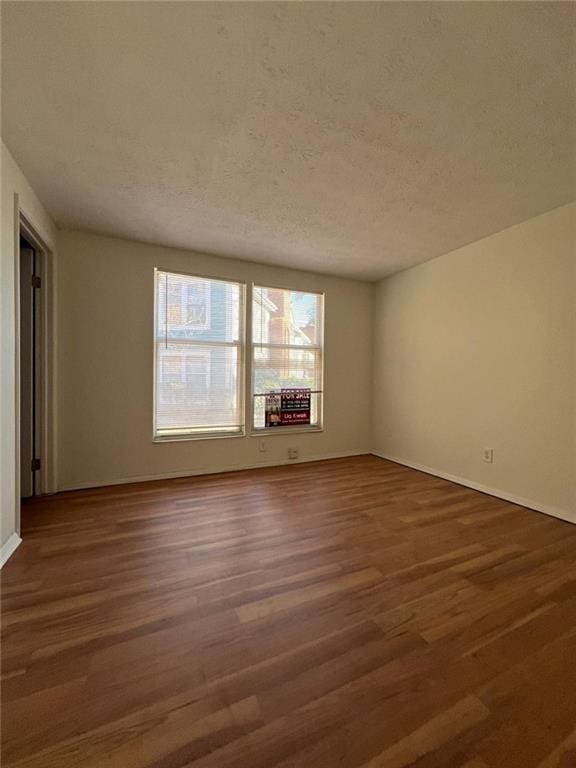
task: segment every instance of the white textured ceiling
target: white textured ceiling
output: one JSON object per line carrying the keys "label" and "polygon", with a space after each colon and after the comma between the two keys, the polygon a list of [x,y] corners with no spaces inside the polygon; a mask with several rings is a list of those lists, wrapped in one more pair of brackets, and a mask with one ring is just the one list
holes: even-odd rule
{"label": "white textured ceiling", "polygon": [[565,2],[370,2],[238,3],[214,2],[3,2],[3,137],[58,225],[310,270],[374,279],[436,256],[562,204],[575,197],[574,4]]}

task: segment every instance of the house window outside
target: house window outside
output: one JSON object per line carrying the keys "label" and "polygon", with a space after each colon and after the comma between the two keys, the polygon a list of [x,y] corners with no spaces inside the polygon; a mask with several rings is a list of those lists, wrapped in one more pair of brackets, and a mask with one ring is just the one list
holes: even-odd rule
{"label": "house window outside", "polygon": [[207,403],[210,387],[210,353],[205,351],[190,350],[179,355],[168,354],[163,356],[159,371],[160,383],[159,392],[163,405],[185,404],[192,401],[199,405]]}

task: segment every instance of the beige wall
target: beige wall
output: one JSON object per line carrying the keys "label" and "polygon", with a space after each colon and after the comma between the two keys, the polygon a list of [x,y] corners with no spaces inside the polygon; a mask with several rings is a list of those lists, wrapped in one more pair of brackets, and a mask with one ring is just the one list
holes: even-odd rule
{"label": "beige wall", "polygon": [[19,251],[18,224],[20,210],[49,248],[54,250],[56,235],[55,227],[4,144],[1,149],[1,241],[0,320],[1,346],[0,387],[0,501],[1,506],[0,525],[0,541],[2,545],[17,529],[19,504],[16,477],[16,386],[17,380],[15,359],[16,305],[15,266]]}
{"label": "beige wall", "polygon": [[[384,455],[523,500],[538,508],[576,520],[576,314],[576,206],[570,204],[382,281],[376,289],[373,406],[374,418],[373,449]],[[494,448],[494,464],[482,462],[483,447]]]}
{"label": "beige wall", "polygon": [[[317,275],[71,231],[59,233],[59,345],[58,362],[59,384],[59,488],[65,488],[161,475],[225,470],[286,461],[288,446],[299,447],[301,460],[368,451],[370,435],[372,284]],[[251,437],[165,443],[152,443],[153,319],[153,268],[158,267],[305,290],[325,290],[325,431],[319,434],[266,435],[267,453],[258,452],[258,439]]]}

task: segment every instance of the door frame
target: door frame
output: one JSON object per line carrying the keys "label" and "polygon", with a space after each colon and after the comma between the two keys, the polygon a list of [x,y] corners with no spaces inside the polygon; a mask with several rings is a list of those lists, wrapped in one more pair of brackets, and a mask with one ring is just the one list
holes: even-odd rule
{"label": "door frame", "polygon": [[18,246],[15,253],[16,333],[16,381],[15,396],[16,476],[17,532],[20,536],[20,499],[21,485],[20,448],[20,375],[21,371],[20,348],[21,331],[20,324],[20,235],[24,237],[35,250],[41,283],[38,314],[39,324],[37,340],[38,345],[37,354],[38,377],[36,425],[39,439],[37,445],[41,461],[41,468],[36,475],[36,495],[56,493],[56,435],[55,330],[56,323],[55,312],[55,261],[53,253],[23,212],[18,209]]}

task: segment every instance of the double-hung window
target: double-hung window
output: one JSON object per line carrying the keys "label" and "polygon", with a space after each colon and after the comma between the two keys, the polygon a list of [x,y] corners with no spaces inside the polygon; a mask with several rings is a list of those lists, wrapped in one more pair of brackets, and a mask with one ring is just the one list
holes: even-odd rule
{"label": "double-hung window", "polygon": [[[258,434],[267,431],[278,433],[292,429],[314,430],[322,428],[324,298],[322,294],[255,285],[249,286],[234,281],[208,278],[156,269],[155,273],[154,392],[154,440],[166,440],[245,435],[247,417],[249,431]],[[250,352],[245,355],[245,331]],[[246,327],[247,308],[252,322]]]}
{"label": "double-hung window", "polygon": [[244,433],[244,285],[235,282],[156,270],[155,279],[156,298],[155,347],[154,439],[170,439],[232,435]]}
{"label": "double-hung window", "polygon": [[252,290],[252,425],[253,431],[301,428],[313,429],[322,427],[323,363],[323,294],[296,291],[255,285]]}

